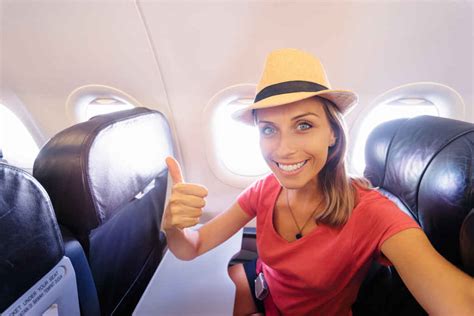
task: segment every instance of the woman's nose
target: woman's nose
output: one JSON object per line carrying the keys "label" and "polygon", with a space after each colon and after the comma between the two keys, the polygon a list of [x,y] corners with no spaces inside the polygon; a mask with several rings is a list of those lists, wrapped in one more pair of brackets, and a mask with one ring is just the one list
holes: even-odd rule
{"label": "woman's nose", "polygon": [[291,135],[287,135],[281,134],[280,137],[278,144],[277,152],[278,156],[283,157],[289,156],[290,155],[296,152],[296,143],[292,136]]}

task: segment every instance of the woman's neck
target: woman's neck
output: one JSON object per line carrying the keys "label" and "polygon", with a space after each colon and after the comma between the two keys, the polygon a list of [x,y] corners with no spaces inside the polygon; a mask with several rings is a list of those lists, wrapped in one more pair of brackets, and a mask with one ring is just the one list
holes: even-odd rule
{"label": "woman's neck", "polygon": [[318,203],[323,197],[322,191],[317,180],[316,181],[312,181],[306,184],[304,187],[296,189],[291,189],[285,188],[288,192],[288,196],[292,205],[312,205]]}

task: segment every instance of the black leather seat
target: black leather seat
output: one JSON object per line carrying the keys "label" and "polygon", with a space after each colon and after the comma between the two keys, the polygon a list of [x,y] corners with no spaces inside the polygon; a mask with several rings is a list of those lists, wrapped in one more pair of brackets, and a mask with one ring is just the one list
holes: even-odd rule
{"label": "black leather seat", "polygon": [[143,108],[136,108],[131,110],[123,111],[95,117],[88,121],[73,126],[55,135],[41,150],[34,164],[33,174],[43,185],[50,195],[60,224],[82,245],[88,259],[97,290],[102,315],[129,315],[133,310],[160,261],[166,244],[165,237],[160,231],[160,227],[167,186],[167,169],[165,163],[165,156],[174,154],[169,127],[165,118],[161,113]]}
{"label": "black leather seat", "polygon": [[70,261],[64,255],[63,243],[56,219],[49,197],[44,189],[29,173],[16,167],[0,162],[0,314],[5,315],[40,315],[54,303],[58,305],[57,312],[61,315],[79,315],[79,309],[75,273]]}
{"label": "black leather seat", "polygon": [[[399,119],[382,124],[370,134],[366,147],[366,166],[365,175],[380,191],[398,204],[400,208],[418,222],[438,252],[462,270],[474,275],[474,147],[474,124],[456,120],[427,116],[423,116],[410,119]],[[422,315],[426,314],[403,285],[395,269],[374,264],[360,291],[354,310],[354,315]]]}

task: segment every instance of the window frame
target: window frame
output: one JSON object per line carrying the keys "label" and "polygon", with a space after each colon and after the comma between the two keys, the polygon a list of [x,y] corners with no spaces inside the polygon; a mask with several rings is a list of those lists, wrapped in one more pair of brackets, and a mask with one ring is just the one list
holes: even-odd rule
{"label": "window frame", "polygon": [[349,140],[351,145],[347,153],[347,166],[350,174],[362,176],[355,167],[353,161],[356,150],[357,139],[361,133],[365,117],[378,106],[387,104],[402,98],[424,98],[433,104],[437,109],[440,117],[463,120],[466,113],[466,108],[462,96],[454,89],[446,85],[434,82],[413,82],[390,89],[376,97],[365,106],[361,107],[351,122],[353,122],[348,131],[348,135],[352,135]]}
{"label": "window frame", "polygon": [[70,121],[71,125],[86,121],[85,117],[86,117],[87,106],[94,100],[98,98],[111,98],[116,99],[124,103],[128,103],[135,107],[144,107],[141,103],[133,97],[123,91],[113,87],[104,85],[90,84],[92,85],[85,85],[77,88],[71,92],[66,101],[66,112]]}
{"label": "window frame", "polygon": [[227,168],[221,159],[217,150],[215,135],[213,132],[213,126],[212,122],[217,112],[218,108],[239,99],[253,99],[255,95],[256,84],[237,84],[223,89],[215,94],[204,108],[202,119],[204,129],[206,158],[211,171],[220,181],[228,185],[241,189],[246,187],[253,182],[265,175],[267,172],[253,176],[240,175],[233,172]]}

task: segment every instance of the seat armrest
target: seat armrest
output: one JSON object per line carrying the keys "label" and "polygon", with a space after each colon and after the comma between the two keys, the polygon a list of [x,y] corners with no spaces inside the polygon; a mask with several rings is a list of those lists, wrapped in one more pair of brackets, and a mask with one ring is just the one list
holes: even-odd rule
{"label": "seat armrest", "polygon": [[244,227],[243,234],[244,237],[255,238],[256,238],[256,227]]}
{"label": "seat armrest", "polygon": [[242,250],[247,251],[254,252],[258,257],[258,252],[256,242],[256,228],[254,227],[245,227],[244,229],[242,243]]}
{"label": "seat armrest", "polygon": [[230,265],[252,261],[258,257],[258,252],[256,242],[256,227],[244,227],[243,232],[243,236],[242,240],[241,249],[237,254],[233,256],[230,262]]}
{"label": "seat armrest", "polygon": [[80,309],[82,315],[100,316],[100,309],[97,292],[87,258],[81,245],[78,241],[67,228],[60,226],[61,231],[64,243],[65,256],[69,258],[75,271],[76,275]]}

